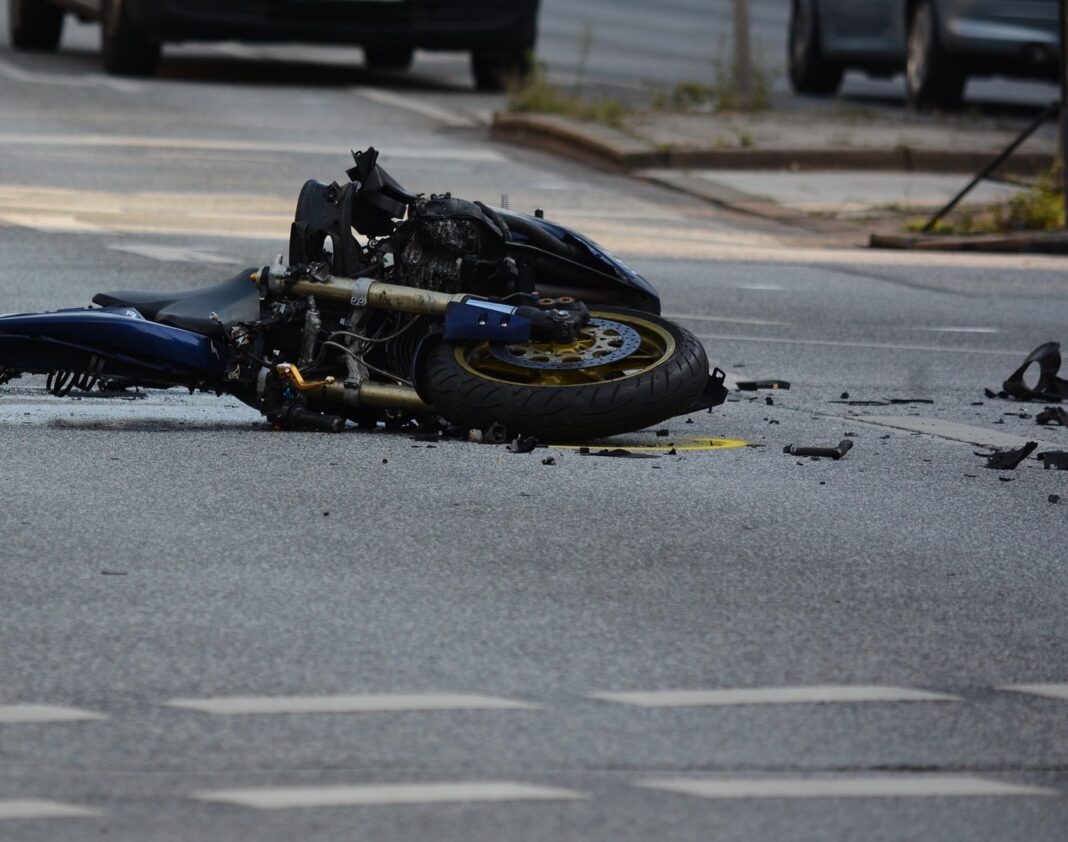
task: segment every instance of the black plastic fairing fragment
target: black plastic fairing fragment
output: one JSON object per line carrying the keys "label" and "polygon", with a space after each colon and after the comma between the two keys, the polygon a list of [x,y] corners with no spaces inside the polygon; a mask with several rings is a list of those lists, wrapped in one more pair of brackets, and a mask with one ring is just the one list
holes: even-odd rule
{"label": "black plastic fairing fragment", "polygon": [[786,454],[795,456],[828,457],[836,461],[844,458],[849,451],[853,448],[854,444],[850,439],[844,439],[840,441],[838,446],[833,448],[803,446],[791,444],[784,447],[783,452]]}
{"label": "black plastic fairing fragment", "polygon": [[997,470],[1015,470],[1038,446],[1038,442],[1027,442],[1022,448],[999,451],[990,454],[977,454],[988,457],[985,467]]}
{"label": "black plastic fairing fragment", "polygon": [[[1024,362],[1003,384],[1003,390],[1008,396],[1017,400],[1028,401],[1060,402],[1068,397],[1068,381],[1057,377],[1061,366],[1060,344],[1056,342],[1047,342],[1031,352]],[[1039,377],[1034,389],[1027,386],[1024,380],[1025,372],[1036,363],[1039,368]]]}
{"label": "black plastic fairing fragment", "polygon": [[790,382],[779,380],[758,380],[756,381],[736,381],[736,388],[742,391],[753,391],[766,389],[775,390],[789,390],[791,386]]}
{"label": "black plastic fairing fragment", "polygon": [[1068,452],[1064,451],[1049,451],[1038,454],[1037,458],[1042,460],[1044,469],[1048,470],[1052,468],[1059,470],[1068,470]]}
{"label": "black plastic fairing fragment", "polygon": [[728,392],[724,384],[726,374],[718,368],[714,368],[707,380],[704,388],[691,405],[679,415],[684,415],[705,410],[709,410],[725,402]]}
{"label": "black plastic fairing fragment", "polygon": [[1068,426],[1068,411],[1060,407],[1050,406],[1042,410],[1036,417],[1036,424],[1043,425],[1055,424],[1063,426]]}

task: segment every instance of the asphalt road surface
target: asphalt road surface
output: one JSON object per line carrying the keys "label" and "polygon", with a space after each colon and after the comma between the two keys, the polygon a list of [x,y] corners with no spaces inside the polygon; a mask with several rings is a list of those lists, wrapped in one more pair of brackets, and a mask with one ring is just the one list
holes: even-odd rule
{"label": "asphalt road surface", "polygon": [[[497,101],[468,91],[453,57],[432,58],[413,78],[393,81],[345,66],[343,52],[190,47],[174,52],[158,81],[113,80],[98,74],[91,30],[79,29],[59,56],[22,56],[0,47],[0,312],[83,305],[98,289],[197,286],[283,251],[295,194],[306,177],[340,178],[348,148],[376,144],[391,172],[410,189],[510,201],[586,230],[657,284],[668,312],[703,338],[712,360],[736,378],[784,378],[790,391],[733,394],[725,406],[619,442],[657,448],[649,459],[604,459],[556,445],[529,455],[455,441],[429,444],[386,433],[275,434],[254,413],[227,399],[154,392],[141,399],[51,399],[35,379],[9,383],[0,397],[0,840],[623,840],[1061,840],[1068,817],[1068,656],[1064,655],[1068,476],[1032,461],[1012,473],[984,469],[975,444],[1040,440],[1045,450],[1068,446],[1068,430],[1036,427],[1033,407],[984,398],[1041,341],[1066,339],[1065,261],[1056,258],[910,255],[816,248],[805,233],[719,212],[684,197],[487,140],[480,116]],[[784,444],[834,444],[848,435],[856,445],[841,462],[787,457]],[[859,406],[841,402],[847,400],[925,402]],[[753,445],[705,449],[714,438]]]}

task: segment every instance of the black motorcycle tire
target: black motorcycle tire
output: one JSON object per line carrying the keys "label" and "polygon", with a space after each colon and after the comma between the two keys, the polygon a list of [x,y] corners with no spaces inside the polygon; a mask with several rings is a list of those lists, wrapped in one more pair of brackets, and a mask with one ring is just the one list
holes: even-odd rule
{"label": "black motorcycle tire", "polygon": [[56,50],[60,43],[65,14],[63,9],[45,0],[9,0],[8,8],[9,24],[9,33],[12,45],[17,49],[48,52]]}
{"label": "black motorcycle tire", "polygon": [[102,53],[105,70],[110,74],[119,76],[148,77],[155,73],[161,58],[162,47],[160,42],[150,37],[131,16],[125,0],[106,0],[102,12]]}
{"label": "black motorcycle tire", "polygon": [[615,379],[572,385],[514,383],[476,370],[464,361],[466,353],[481,343],[450,343],[436,337],[427,341],[416,362],[416,384],[422,398],[451,423],[471,429],[485,429],[496,423],[504,424],[510,435],[531,435],[544,442],[563,444],[632,432],[685,413],[705,388],[710,373],[705,349],[694,335],[677,325],[648,313],[620,308],[597,306],[591,310],[591,317],[627,321],[632,325],[644,324],[657,335],[671,337],[657,362],[633,374]]}

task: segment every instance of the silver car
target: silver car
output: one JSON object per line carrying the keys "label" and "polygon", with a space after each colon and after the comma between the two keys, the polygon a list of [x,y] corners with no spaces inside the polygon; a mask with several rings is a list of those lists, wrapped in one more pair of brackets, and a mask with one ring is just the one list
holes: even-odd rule
{"label": "silver car", "polygon": [[905,70],[907,99],[914,108],[951,107],[959,105],[968,76],[1001,74],[1034,78],[1056,78],[1059,56],[1059,0],[792,0],[788,53],[789,76],[795,92],[828,95],[838,90],[845,69],[859,69],[879,77]]}

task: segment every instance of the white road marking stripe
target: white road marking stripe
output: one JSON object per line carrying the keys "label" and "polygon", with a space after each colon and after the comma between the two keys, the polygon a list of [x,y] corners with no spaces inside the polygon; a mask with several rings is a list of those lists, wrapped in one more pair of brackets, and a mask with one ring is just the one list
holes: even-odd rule
{"label": "white road marking stripe", "polygon": [[606,692],[589,694],[591,698],[648,708],[661,708],[711,706],[876,702],[961,701],[958,696],[891,686],[867,686],[863,685],[845,686],[813,686],[746,688],[707,690],[673,690],[638,692]]}
{"label": "white road marking stripe", "polygon": [[104,715],[92,711],[69,707],[55,705],[37,704],[16,704],[0,706],[0,724],[9,724],[69,722],[107,719]]}
{"label": "white road marking stripe", "polygon": [[921,416],[890,416],[859,415],[850,417],[851,421],[920,433],[983,447],[1021,447],[1029,441],[1038,440],[1041,448],[1061,449],[1061,445],[1042,441],[1034,437],[1023,437],[941,419]]}
{"label": "white road marking stripe", "polygon": [[1000,329],[988,327],[936,327],[922,328],[920,329],[929,332],[956,333],[979,334],[995,334],[1000,333]]}
{"label": "white road marking stripe", "polygon": [[714,799],[806,798],[874,798],[1000,796],[1055,796],[1058,792],[1047,788],[1012,784],[967,776],[911,775],[902,774],[851,778],[747,778],[725,779],[652,779],[636,782],[635,786]]}
{"label": "white road marking stripe", "polygon": [[664,318],[688,321],[743,324],[763,326],[784,326],[788,324],[778,321],[744,318],[721,317],[717,316],[675,313],[663,313]]}
{"label": "white road marking stripe", "polygon": [[470,128],[478,125],[475,121],[459,113],[449,111],[434,105],[382,89],[365,87],[357,87],[352,90],[364,98],[373,102],[417,114],[452,127]]}
{"label": "white road marking stripe", "polygon": [[354,695],[291,697],[224,697],[197,699],[172,699],[165,703],[169,706],[200,711],[217,715],[261,714],[346,713],[420,711],[443,710],[539,710],[538,706],[515,700],[479,695],[445,694],[368,694]]}
{"label": "white road marking stripe", "polygon": [[512,801],[519,800],[586,800],[589,796],[575,791],[506,781],[498,782],[474,782],[338,786],[242,789],[198,792],[192,795],[195,799],[258,809],[282,809],[316,807]]}
{"label": "white road marking stripe", "polygon": [[995,689],[1025,694],[1042,696],[1048,698],[1068,701],[1068,684],[1044,683],[1037,684],[1022,684],[1002,685]]}
{"label": "white road marking stripe", "polygon": [[102,811],[85,807],[44,800],[20,799],[16,800],[0,800],[0,820],[9,820],[53,818],[94,817],[102,815]]}
{"label": "white road marking stripe", "polygon": [[972,355],[985,355],[1015,357],[1024,357],[1028,352],[1024,351],[938,346],[898,343],[880,343],[834,340],[804,339],[792,339],[775,337],[713,334],[699,334],[698,338],[704,340],[753,342],[802,346],[815,346],[891,350],[914,351],[929,353],[958,353]]}
{"label": "white road marking stripe", "polygon": [[[340,140],[336,143],[316,143],[243,139],[220,139],[88,134],[84,135],[50,133],[46,134],[7,133],[0,133],[0,145],[17,146],[107,147],[120,148],[179,149],[206,151],[276,152],[290,154],[344,155],[350,147],[350,141]],[[468,147],[460,148],[391,146],[380,155],[384,161],[393,158],[487,162],[499,163],[508,160],[503,154],[494,150]]]}
{"label": "white road marking stripe", "polygon": [[228,265],[235,265],[240,261],[203,251],[172,246],[147,244],[124,244],[118,243],[109,245],[109,249],[120,252],[128,253],[163,262],[185,262],[203,264]]}
{"label": "white road marking stripe", "polygon": [[121,93],[132,94],[141,93],[144,89],[143,85],[98,74],[89,74],[69,75],[31,71],[0,59],[0,76],[18,82],[29,84],[48,84],[67,87],[105,87]]}

